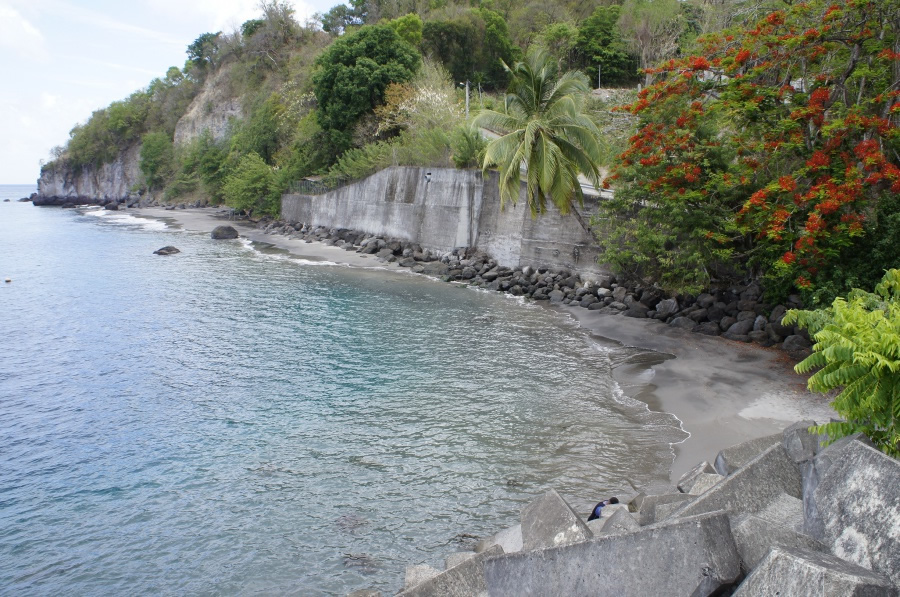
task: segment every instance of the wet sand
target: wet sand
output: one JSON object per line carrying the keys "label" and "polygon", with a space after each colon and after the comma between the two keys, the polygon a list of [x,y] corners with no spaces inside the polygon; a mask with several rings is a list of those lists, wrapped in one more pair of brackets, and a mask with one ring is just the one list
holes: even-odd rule
{"label": "wet sand", "polygon": [[[569,314],[601,344],[634,347],[631,357],[616,366],[613,375],[626,394],[647,403],[652,410],[671,413],[678,417],[691,437],[674,447],[675,457],[671,472],[672,483],[702,460],[713,461],[719,450],[737,443],[778,432],[791,423],[804,419],[827,422],[834,414],[824,396],[811,394],[805,387],[805,378],[793,373],[793,363],[780,351],[692,333],[652,321],[605,314],[580,308],[561,305],[550,307]],[[320,243],[312,243],[279,235],[268,235],[242,221],[230,221],[226,209],[165,210],[161,208],[129,209],[131,215],[162,219],[189,230],[208,232],[222,224],[233,225],[244,238],[272,245],[304,258],[363,267],[397,268],[396,264],[386,264],[374,258]]]}

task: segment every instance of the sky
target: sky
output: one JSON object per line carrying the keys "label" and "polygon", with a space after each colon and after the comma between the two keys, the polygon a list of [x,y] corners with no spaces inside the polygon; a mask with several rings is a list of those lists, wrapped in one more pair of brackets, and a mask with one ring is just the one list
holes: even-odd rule
{"label": "sky", "polygon": [[[245,21],[262,14],[257,0],[0,0],[0,184],[30,184],[38,178],[42,160],[49,161],[51,148],[65,143],[72,128],[88,119],[92,112],[147,86],[153,78],[163,77],[170,66],[184,67],[187,46],[204,32],[234,31]],[[301,24],[316,12],[325,12],[340,0],[286,0],[295,10],[295,17]]]}

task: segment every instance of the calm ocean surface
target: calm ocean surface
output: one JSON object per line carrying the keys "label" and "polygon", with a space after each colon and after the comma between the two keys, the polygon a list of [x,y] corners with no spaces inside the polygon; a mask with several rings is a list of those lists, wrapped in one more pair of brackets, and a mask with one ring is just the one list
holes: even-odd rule
{"label": "calm ocean surface", "polygon": [[[462,288],[413,275],[314,263],[242,241],[219,241],[125,213],[38,208],[14,201],[35,189],[0,185],[0,237],[0,279],[11,278],[0,290],[0,595],[243,595],[266,594],[339,595],[370,586],[391,594],[400,588],[406,564],[441,565],[443,556],[471,545],[460,534],[485,536],[517,522],[520,507],[549,487],[557,488],[577,509],[586,512],[599,498],[667,480],[673,443],[685,438],[678,421],[621,395],[611,376],[611,362],[622,355],[592,342],[564,316],[506,296]],[[171,243],[183,253],[162,258],[151,252]]]}

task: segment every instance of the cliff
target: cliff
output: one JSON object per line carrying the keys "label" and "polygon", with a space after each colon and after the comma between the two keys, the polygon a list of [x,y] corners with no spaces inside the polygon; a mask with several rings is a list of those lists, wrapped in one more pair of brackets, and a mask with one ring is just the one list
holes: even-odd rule
{"label": "cliff", "polygon": [[119,154],[113,162],[97,167],[85,167],[75,170],[64,167],[52,167],[44,169],[38,182],[38,197],[42,200],[40,204],[61,204],[68,201],[76,201],[80,203],[103,203],[112,200],[121,200],[129,198],[144,181],[139,165],[140,155],[140,145],[134,145]]}
{"label": "cliff", "polygon": [[230,91],[229,79],[231,75],[231,66],[227,64],[208,77],[200,93],[193,100],[185,113],[178,121],[174,135],[174,144],[181,145],[187,143],[208,131],[214,140],[219,141],[226,137],[229,131],[229,126],[232,120],[243,118],[243,108],[239,98],[234,97]]}
{"label": "cliff", "polygon": [[[52,164],[43,170],[38,181],[37,205],[61,205],[68,202],[83,203],[105,203],[136,198],[137,191],[145,186],[143,174],[140,168],[140,143],[135,143],[117,155],[114,161],[98,167],[69,168],[63,163]],[[209,76],[205,82],[201,91],[193,100],[183,116],[178,120],[174,135],[175,145],[182,145],[208,131],[215,140],[221,140],[227,135],[232,119],[241,118],[243,113],[240,100],[232,96],[229,83],[231,67],[225,66]]]}

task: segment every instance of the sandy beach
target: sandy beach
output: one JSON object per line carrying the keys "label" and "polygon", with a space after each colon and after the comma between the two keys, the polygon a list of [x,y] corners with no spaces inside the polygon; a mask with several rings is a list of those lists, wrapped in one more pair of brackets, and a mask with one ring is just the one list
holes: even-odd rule
{"label": "sandy beach", "polygon": [[[824,396],[811,394],[806,388],[805,379],[792,371],[793,363],[780,351],[692,333],[655,322],[605,314],[576,307],[551,306],[571,316],[600,343],[635,347],[632,357],[616,366],[614,376],[626,394],[647,403],[651,410],[671,413],[678,417],[691,437],[674,447],[675,455],[671,476],[673,482],[704,459],[712,462],[719,450],[740,442],[778,432],[791,423],[804,419],[826,422],[835,414]],[[232,224],[244,238],[266,243],[307,259],[333,262],[362,267],[397,268],[395,264],[380,263],[375,258],[320,243],[312,243],[279,235],[268,235],[244,222],[228,220],[229,210],[212,208],[177,210],[147,208],[127,210],[131,215],[164,219],[173,225],[200,232],[209,232],[218,225]]]}

